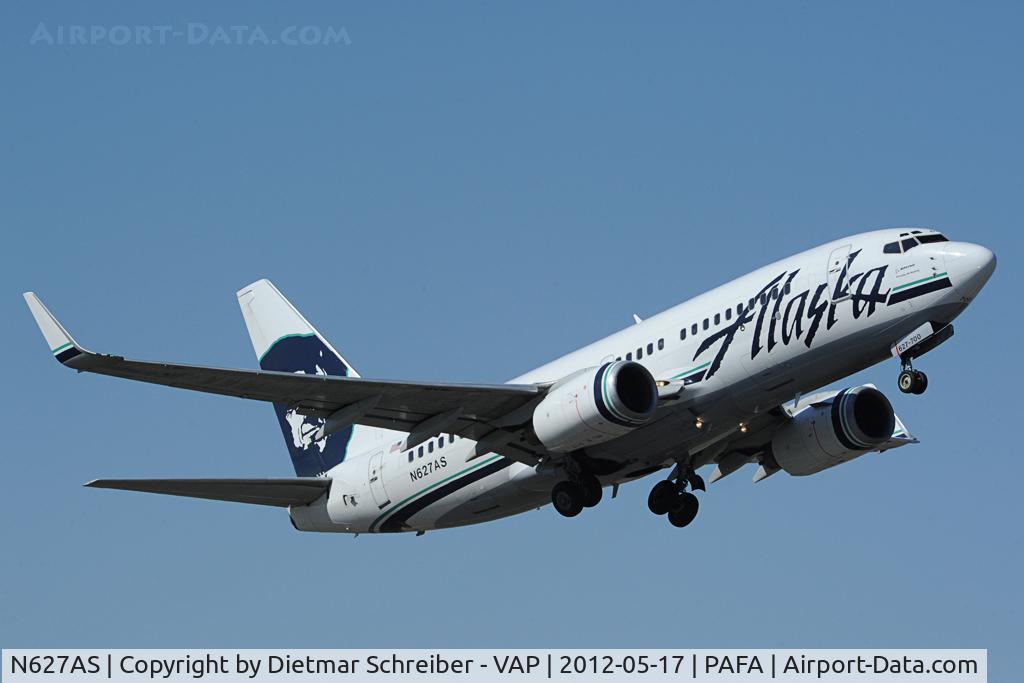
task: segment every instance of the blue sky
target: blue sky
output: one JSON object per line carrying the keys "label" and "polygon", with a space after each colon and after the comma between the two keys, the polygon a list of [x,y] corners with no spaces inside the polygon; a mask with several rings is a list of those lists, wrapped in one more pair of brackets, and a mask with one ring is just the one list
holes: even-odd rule
{"label": "blue sky", "polygon": [[[0,644],[6,647],[315,646],[989,647],[993,681],[1022,668],[1022,556],[1019,436],[1019,269],[1022,180],[1021,6],[1010,3],[545,3],[247,3],[245,10],[198,3],[5,3],[0,11],[2,285],[6,372],[2,417],[9,440],[0,457]],[[497,383],[543,362],[776,258],[845,234],[905,224],[928,225],[993,248],[1001,263],[984,293],[958,322],[956,337],[922,361],[932,383],[924,398],[899,395],[891,361],[855,377],[884,387],[922,444],[801,479],[777,476],[754,487],[747,469],[711,487],[694,527],[677,531],[645,510],[646,482],[572,521],[548,508],[485,526],[425,535],[351,538],[295,533],[280,510],[82,489],[95,477],[289,476],[289,462],[270,406],[70,373],[51,360],[19,294],[33,288],[85,345],[107,353],[226,366],[256,367],[233,292],[258,277],[270,277],[365,376]],[[188,25],[257,26],[275,37],[287,26],[344,27],[351,42],[327,46],[29,44],[39,25]]]}

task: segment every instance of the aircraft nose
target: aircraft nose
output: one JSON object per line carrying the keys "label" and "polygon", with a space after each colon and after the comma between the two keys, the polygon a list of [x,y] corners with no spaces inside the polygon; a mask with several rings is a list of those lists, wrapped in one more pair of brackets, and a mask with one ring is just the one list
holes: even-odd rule
{"label": "aircraft nose", "polygon": [[995,270],[996,264],[996,258],[992,251],[981,245],[963,242],[948,244],[945,257],[947,270],[951,276],[955,287],[962,296],[972,300],[987,282]]}

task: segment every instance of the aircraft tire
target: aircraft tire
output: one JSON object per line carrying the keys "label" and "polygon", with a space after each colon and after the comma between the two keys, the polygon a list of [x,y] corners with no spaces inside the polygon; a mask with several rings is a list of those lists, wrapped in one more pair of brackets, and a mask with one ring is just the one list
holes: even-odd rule
{"label": "aircraft tire", "polygon": [[587,508],[595,507],[602,500],[603,494],[603,489],[600,482],[595,475],[584,475],[580,480],[580,486],[583,492],[583,506]]}
{"label": "aircraft tire", "polygon": [[676,487],[674,483],[668,480],[664,480],[658,482],[651,490],[648,499],[648,505],[649,509],[653,514],[660,515],[667,514],[677,502]]}
{"label": "aircraft tire", "polygon": [[913,391],[914,394],[919,395],[924,393],[928,386],[928,379],[926,374],[921,371],[914,371],[915,385]]}
{"label": "aircraft tire", "polygon": [[689,492],[684,492],[679,494],[677,506],[668,513],[669,522],[674,526],[680,528],[687,526],[693,521],[699,510],[699,500],[696,496]]}
{"label": "aircraft tire", "polygon": [[579,514],[583,510],[584,491],[580,486],[572,482],[566,481],[557,483],[553,488],[551,496],[553,507],[562,515],[566,517],[573,517]]}
{"label": "aircraft tire", "polygon": [[906,394],[915,393],[914,390],[917,384],[914,370],[905,369],[900,372],[898,378],[898,387],[901,392]]}

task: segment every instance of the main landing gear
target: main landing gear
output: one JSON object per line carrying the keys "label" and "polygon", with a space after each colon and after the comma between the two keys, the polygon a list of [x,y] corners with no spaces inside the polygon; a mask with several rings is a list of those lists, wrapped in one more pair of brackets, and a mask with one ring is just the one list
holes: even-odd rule
{"label": "main landing gear", "polygon": [[648,500],[648,506],[652,513],[659,515],[667,515],[669,521],[672,525],[680,528],[689,525],[695,518],[699,510],[699,500],[693,493],[685,490],[688,483],[693,490],[705,490],[704,480],[692,470],[688,470],[684,475],[681,470],[674,480],[669,479],[658,482],[651,490]]}
{"label": "main landing gear", "polygon": [[601,500],[603,496],[602,486],[596,476],[589,474],[580,474],[572,479],[560,482],[554,486],[551,496],[553,505],[560,514],[567,517],[573,517],[579,514],[583,509],[596,506]]}
{"label": "main landing gear", "polygon": [[919,395],[924,393],[928,385],[928,380],[927,375],[923,372],[918,370],[914,370],[908,361],[904,365],[898,377],[898,386],[901,392],[911,394]]}

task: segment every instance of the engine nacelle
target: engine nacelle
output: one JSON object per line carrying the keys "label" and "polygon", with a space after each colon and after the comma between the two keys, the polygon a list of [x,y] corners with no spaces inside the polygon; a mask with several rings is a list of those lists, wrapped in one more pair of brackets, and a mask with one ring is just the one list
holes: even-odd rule
{"label": "engine nacelle", "polygon": [[650,372],[641,364],[627,361],[618,361],[578,371],[557,382],[536,408],[533,415],[533,428],[541,443],[552,452],[567,452],[601,443],[626,434],[647,422],[656,410],[658,399],[657,386]]}
{"label": "engine nacelle", "polygon": [[771,444],[772,455],[780,467],[790,474],[798,476],[813,474],[855,458],[877,448],[892,436],[895,425],[895,415],[890,402],[882,392],[872,386],[859,386],[842,390],[827,403],[808,406],[799,412],[774,435]]}

